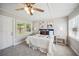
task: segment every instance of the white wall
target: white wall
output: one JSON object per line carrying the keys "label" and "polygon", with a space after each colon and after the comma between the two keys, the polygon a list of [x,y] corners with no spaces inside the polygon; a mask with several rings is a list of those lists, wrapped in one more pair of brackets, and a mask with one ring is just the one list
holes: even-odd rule
{"label": "white wall", "polygon": [[57,36],[61,36],[59,37],[67,39],[67,17],[63,17],[65,18],[54,19],[54,27],[56,37]]}
{"label": "white wall", "polygon": [[[33,26],[32,30],[33,28],[33,32],[34,32],[38,33],[39,31],[39,29],[47,29],[47,25],[52,24],[53,26],[53,21],[48,19],[47,20],[43,20],[35,21],[32,22]],[[53,27],[52,28],[53,30]]]}
{"label": "white wall", "polygon": [[1,35],[0,38],[0,49],[2,49],[6,48],[10,46],[12,46],[13,42],[12,41],[12,35],[11,37],[12,29],[12,18],[5,16],[0,15],[0,22],[1,20],[0,25],[1,25],[0,28],[1,29],[0,34]]}
{"label": "white wall", "polygon": [[73,27],[78,26],[78,30],[79,28],[79,5],[69,16],[68,25],[69,23],[68,28],[69,33],[68,36],[69,45],[77,54],[78,56],[79,54],[79,45],[78,47],[79,43],[79,29],[77,33],[76,31],[76,33],[72,31],[72,28],[75,28]]}
{"label": "white wall", "polygon": [[[33,29],[35,27],[36,29],[35,31],[38,31],[40,27],[41,28],[40,26],[43,24],[44,26],[43,26],[44,29],[47,28],[47,25],[51,23],[53,26],[52,28],[54,28],[54,35],[59,36],[62,38],[66,39],[67,38],[67,17],[63,17],[63,18],[57,18],[57,19],[49,20],[49,19],[48,20],[44,20],[44,21],[42,20],[42,21],[40,20],[40,21],[35,21],[35,22],[33,22]],[[43,21],[43,22],[42,22]]]}
{"label": "white wall", "polygon": [[16,40],[15,41],[15,45],[21,42],[22,41],[24,41],[24,38],[31,34],[32,32],[33,31],[29,32],[25,31],[23,34],[19,34],[18,35],[16,26],[18,23],[22,23],[29,24],[27,23],[32,24],[31,22],[24,19],[17,19],[16,17],[15,22],[16,22],[15,26],[15,30],[16,34],[15,32],[16,37],[15,35]]}
{"label": "white wall", "polygon": [[[12,27],[13,35],[13,40],[11,41],[14,41],[13,44],[14,45],[21,43],[26,36],[30,34],[31,33],[27,33],[22,35],[17,35],[16,30],[16,23],[20,22],[27,23],[32,23],[29,21],[26,20],[28,19],[23,19],[19,17],[17,17],[17,16],[2,10],[0,10],[0,15],[4,16],[7,21],[9,18],[13,19],[12,23],[13,25],[12,24],[13,28]],[[6,42],[2,42],[2,33],[3,29],[1,28],[5,27],[3,28],[7,28],[9,27],[1,26],[4,24],[2,20],[3,20],[0,16],[0,49],[6,48],[12,45],[8,44],[10,45],[8,46],[1,45]],[[12,43],[10,41],[7,43]],[[5,22],[5,21],[4,20],[4,22]],[[4,35],[3,34],[3,36],[4,36]],[[6,40],[6,39],[5,38],[5,40]],[[7,44],[6,43],[6,45],[7,45]]]}
{"label": "white wall", "polygon": [[2,18],[0,16],[0,49],[2,49]]}

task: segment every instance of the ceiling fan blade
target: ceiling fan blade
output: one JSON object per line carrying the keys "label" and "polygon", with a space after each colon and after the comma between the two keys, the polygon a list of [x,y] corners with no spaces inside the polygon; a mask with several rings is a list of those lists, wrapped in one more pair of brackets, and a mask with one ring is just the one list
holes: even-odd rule
{"label": "ceiling fan blade", "polygon": [[23,3],[28,6],[32,6],[36,3]]}
{"label": "ceiling fan blade", "polygon": [[24,8],[23,8],[14,9],[17,11],[22,10],[24,10]]}
{"label": "ceiling fan blade", "polygon": [[33,14],[30,7],[29,6],[29,11],[30,15],[34,15]]}
{"label": "ceiling fan blade", "polygon": [[44,10],[37,8],[32,7],[34,8],[32,9],[40,12],[44,12]]}

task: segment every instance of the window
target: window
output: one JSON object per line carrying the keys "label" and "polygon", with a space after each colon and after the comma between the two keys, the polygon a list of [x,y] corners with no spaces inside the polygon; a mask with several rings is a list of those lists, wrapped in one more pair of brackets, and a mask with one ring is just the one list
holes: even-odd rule
{"label": "window", "polygon": [[18,31],[15,31],[19,34],[24,34],[28,32],[31,32],[31,24],[29,23],[17,23],[16,26],[16,30]]}
{"label": "window", "polygon": [[73,38],[79,39],[79,15],[69,20],[69,36],[71,37],[75,37]]}

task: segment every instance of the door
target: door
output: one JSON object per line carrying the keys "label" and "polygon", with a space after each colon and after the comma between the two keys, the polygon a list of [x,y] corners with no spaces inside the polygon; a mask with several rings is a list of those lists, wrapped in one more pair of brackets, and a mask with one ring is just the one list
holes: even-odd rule
{"label": "door", "polygon": [[13,42],[12,35],[13,37],[12,32],[12,18],[5,16],[0,15],[2,23],[1,22],[2,26],[1,29],[2,27],[2,39],[0,39],[2,41],[1,45],[2,45],[0,48],[1,49],[3,49],[9,47],[13,45]]}

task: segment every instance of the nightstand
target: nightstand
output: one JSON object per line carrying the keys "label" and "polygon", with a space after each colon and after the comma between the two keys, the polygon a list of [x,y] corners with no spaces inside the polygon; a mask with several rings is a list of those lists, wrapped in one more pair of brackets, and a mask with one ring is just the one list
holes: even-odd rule
{"label": "nightstand", "polygon": [[57,36],[55,36],[54,39],[54,43],[60,45],[65,45],[66,43],[65,44],[65,39],[61,37]]}
{"label": "nightstand", "polygon": [[56,38],[56,44],[63,45],[65,45],[65,39],[61,38]]}

